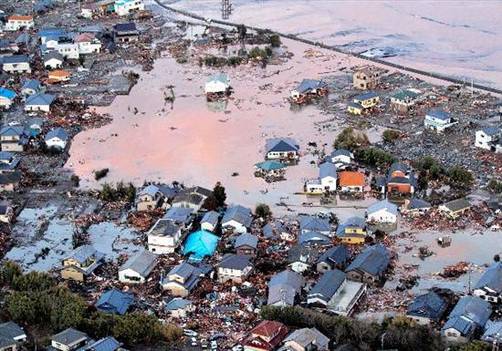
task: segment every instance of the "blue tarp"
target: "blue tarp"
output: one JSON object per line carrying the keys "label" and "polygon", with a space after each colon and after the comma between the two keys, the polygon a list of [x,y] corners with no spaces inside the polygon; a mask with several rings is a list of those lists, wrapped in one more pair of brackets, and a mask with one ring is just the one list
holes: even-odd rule
{"label": "blue tarp", "polygon": [[219,237],[207,231],[203,230],[198,231],[190,234],[187,238],[184,244],[183,249],[183,255],[190,255],[190,259],[195,260],[202,260],[206,256],[212,256],[216,249],[218,243]]}

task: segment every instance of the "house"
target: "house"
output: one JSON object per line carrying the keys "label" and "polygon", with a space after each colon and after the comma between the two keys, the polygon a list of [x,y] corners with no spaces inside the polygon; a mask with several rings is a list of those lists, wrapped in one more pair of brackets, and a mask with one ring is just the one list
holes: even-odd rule
{"label": "house", "polygon": [[14,216],[14,211],[12,207],[13,206],[8,205],[10,204],[6,202],[1,201],[3,202],[0,202],[0,222],[6,223],[10,223],[12,219]]}
{"label": "house", "polygon": [[485,326],[484,332],[482,336],[481,335],[481,340],[491,344],[496,345],[496,343],[500,343],[502,339],[501,337],[502,335],[502,320],[492,321],[493,320],[488,320]]}
{"label": "house", "polygon": [[322,273],[329,270],[338,269],[345,269],[346,265],[350,258],[350,253],[345,245],[339,245],[329,249],[322,254],[318,259],[316,268],[318,272]]}
{"label": "house", "polygon": [[138,41],[139,33],[134,22],[130,22],[128,23],[123,23],[115,24],[113,28],[114,38],[115,43],[126,43]]}
{"label": "house", "polygon": [[497,127],[487,127],[480,130],[476,131],[475,138],[475,145],[476,147],[491,151],[497,151],[497,146],[502,151],[501,147],[502,139],[502,129]]}
{"label": "house", "polygon": [[142,250],[135,255],[129,258],[119,269],[118,273],[119,281],[123,283],[144,283],[157,264],[157,256],[154,254],[146,250]]}
{"label": "house", "polygon": [[160,218],[154,225],[147,233],[147,238],[148,250],[153,253],[158,254],[164,254],[173,253],[178,246],[182,238],[182,231],[180,226],[171,220],[163,218]]}
{"label": "house", "polygon": [[283,240],[290,241],[294,240],[294,236],[286,227],[282,222],[278,220],[274,220],[274,221],[267,223],[262,229],[263,236],[267,239],[273,240],[279,238]]}
{"label": "house", "polygon": [[195,311],[195,307],[191,300],[183,299],[185,298],[176,297],[164,302],[164,311],[168,313],[171,316],[177,318],[186,318],[188,313]]}
{"label": "house", "polygon": [[1,147],[3,151],[20,152],[24,151],[25,139],[24,127],[18,125],[10,126],[8,125],[1,128],[0,131],[0,139]]}
{"label": "house", "polygon": [[202,275],[202,271],[201,269],[186,262],[182,262],[171,269],[168,274],[161,278],[160,284],[164,290],[169,291],[170,294],[174,296],[186,297],[197,285]]}
{"label": "house", "polygon": [[331,236],[331,225],[328,218],[321,218],[316,216],[304,215],[300,215],[299,218],[300,233],[317,232],[327,236]]}
{"label": "house", "polygon": [[333,269],[325,272],[314,286],[309,292],[307,296],[307,305],[310,307],[315,307],[325,309],[333,313],[345,316],[349,316],[352,312],[367,289],[364,284],[346,280],[347,274],[337,269]]}
{"label": "house", "polygon": [[244,351],[271,351],[277,348],[284,339],[288,333],[288,328],[281,322],[264,320],[251,330],[249,335],[242,343],[244,347]]}
{"label": "house", "polygon": [[463,215],[466,211],[470,209],[471,205],[468,200],[464,198],[460,198],[443,204],[439,206],[439,210],[445,214],[450,218],[452,219],[456,219]]}
{"label": "house", "polygon": [[302,288],[305,284],[303,277],[298,273],[288,270],[287,270],[274,274],[271,278],[268,284],[268,294],[267,305],[282,306],[294,306],[296,298],[300,295]]}
{"label": "house", "polygon": [[255,235],[248,233],[243,233],[236,237],[236,238],[234,246],[235,249],[237,254],[243,255],[254,256],[256,253],[258,241],[258,239]]}
{"label": "house", "polygon": [[74,42],[77,44],[78,48],[79,55],[84,55],[97,53],[101,52],[102,45],[100,40],[95,37],[97,36],[93,33],[81,33],[74,38]]}
{"label": "house", "polygon": [[25,130],[24,132],[28,138],[35,138],[39,136],[42,132],[42,130],[44,123],[45,122],[43,118],[38,117],[35,117],[31,118],[25,122]]}
{"label": "house", "polygon": [[330,340],[325,335],[320,332],[315,328],[303,328],[296,330],[286,337],[284,341],[284,346],[287,350],[298,351],[310,351],[314,350],[319,351],[329,351],[329,344]]}
{"label": "house", "polygon": [[330,162],[323,162],[319,167],[319,178],[322,186],[325,190],[333,192],[337,190],[337,169],[336,165]]}
{"label": "house", "polygon": [[50,51],[46,53],[43,57],[43,61],[45,69],[58,69],[62,67],[64,62],[64,57],[59,52],[54,50],[55,51]]}
{"label": "house", "polygon": [[59,333],[52,336],[51,341],[51,347],[56,350],[65,351],[72,351],[80,349],[85,346],[90,340],[87,334],[73,328],[67,328]]}
{"label": "house", "polygon": [[60,40],[62,38],[66,38],[68,35],[64,29],[62,28],[50,27],[46,27],[40,29],[37,34],[41,44],[46,46],[49,41],[53,40],[56,42]]}
{"label": "house", "polygon": [[339,189],[343,192],[352,192],[359,193],[364,191],[365,181],[363,173],[355,171],[342,171],[338,173],[338,185]]}
{"label": "house", "polygon": [[429,211],[431,207],[430,203],[424,200],[417,198],[413,198],[409,200],[407,199],[406,199],[402,208],[401,209],[401,213],[408,215],[415,216],[424,214],[428,211]]}
{"label": "house", "polygon": [[313,264],[317,261],[319,254],[318,249],[312,246],[304,246],[300,244],[295,244],[288,252],[288,257],[287,259],[288,265],[293,271],[298,273],[302,273],[311,268]]}
{"label": "house", "polygon": [[0,323],[0,351],[14,351],[19,350],[18,346],[23,343],[27,341],[27,336],[24,330],[17,324],[11,321],[8,322]]}
{"label": "house", "polygon": [[413,194],[415,190],[416,186],[416,179],[414,173],[409,166],[403,163],[398,162],[394,162],[389,169],[387,177],[387,182],[386,189],[389,194],[393,195],[404,196],[408,196]]}
{"label": "house", "polygon": [[393,110],[399,113],[406,113],[411,110],[411,109],[415,104],[420,94],[416,91],[409,89],[405,89],[407,90],[402,90],[396,93],[391,96],[391,106]]}
{"label": "house", "polygon": [[495,305],[502,304],[502,262],[496,262],[488,268],[486,270],[480,278],[474,287],[473,295],[481,298]]}
{"label": "house", "polygon": [[90,345],[85,348],[85,351],[128,351],[120,346],[123,345],[113,337],[109,336],[104,338],[103,338],[93,342],[89,344]]}
{"label": "house", "polygon": [[427,112],[425,116],[424,123],[425,128],[436,132],[441,133],[458,123],[458,121],[452,118],[449,113],[442,110],[435,109]]}
{"label": "house", "polygon": [[227,74],[223,73],[219,73],[208,78],[205,84],[205,88],[204,88],[206,96],[224,96],[229,94],[231,89],[230,84],[230,80]]}
{"label": "house", "polygon": [[103,293],[95,304],[96,309],[102,312],[113,314],[124,315],[130,307],[134,302],[134,297],[132,293],[124,292],[116,289],[112,289]]}
{"label": "house", "polygon": [[376,88],[379,82],[381,71],[371,66],[367,66],[357,69],[353,74],[353,87],[357,89],[363,90],[374,89]]}
{"label": "house", "polygon": [[17,189],[18,186],[21,179],[21,172],[17,171],[12,171],[14,172],[3,173],[5,174],[0,174],[0,191],[4,191],[11,192]]}
{"label": "house", "polygon": [[6,88],[0,87],[0,107],[2,107],[6,109],[9,109],[14,102],[15,99],[17,95],[14,91]]}
{"label": "house", "polygon": [[31,73],[30,58],[26,55],[12,55],[10,56],[4,56],[0,58],[0,62],[2,63],[2,68],[4,72],[9,73]]}
{"label": "house", "polygon": [[376,106],[380,102],[380,98],[376,93],[372,92],[368,92],[354,97],[352,102],[347,105],[347,111],[352,114],[359,115],[367,111]]}
{"label": "house", "polygon": [[183,255],[189,255],[189,259],[192,261],[200,261],[207,256],[212,256],[216,250],[219,239],[219,237],[210,232],[199,230],[189,235],[183,245]]}
{"label": "house", "polygon": [[50,108],[55,99],[54,95],[43,93],[33,95],[29,96],[26,100],[24,110],[28,112],[35,112],[39,111],[46,112],[50,112]]}
{"label": "house", "polygon": [[240,284],[244,282],[253,269],[253,264],[251,263],[250,256],[237,254],[226,254],[222,259],[218,266],[218,280],[221,284],[230,281]]}
{"label": "house", "polygon": [[300,233],[299,237],[298,238],[298,243],[302,246],[326,246],[331,244],[331,238],[321,233],[317,232],[306,232],[304,233]]}
{"label": "house", "polygon": [[408,304],[407,312],[406,316],[412,319],[419,324],[424,325],[428,325],[432,323],[439,323],[443,317],[448,307],[448,303],[440,296],[436,293],[432,291],[427,292],[427,293],[417,296],[409,306]]}
{"label": "house", "polygon": [[255,164],[255,176],[264,178],[273,177],[281,178],[285,175],[285,170],[287,166],[281,162],[272,160],[266,160],[268,161],[260,162]]}
{"label": "house", "polygon": [[185,190],[175,195],[170,205],[174,208],[189,208],[195,210],[193,211],[198,211],[202,206],[204,202],[204,197],[199,194],[193,193],[187,190]]}
{"label": "house", "polygon": [[145,8],[143,1],[144,0],[116,0],[114,4],[114,10],[117,15],[122,16],[127,16],[134,12],[141,11],[143,11]]}
{"label": "house", "polygon": [[366,214],[366,218],[367,222],[372,223],[376,223],[393,224],[397,223],[398,209],[396,205],[392,203],[385,199],[386,200],[379,201],[373,204],[367,208]]}
{"label": "house", "polygon": [[69,279],[79,281],[84,281],[88,276],[92,274],[95,269],[101,265],[104,259],[104,254],[98,251],[91,245],[82,245],[73,250],[71,254],[62,260],[63,266],[61,272],[61,277],[64,279]]}
{"label": "house", "polygon": [[63,128],[59,127],[49,131],[46,135],[44,139],[46,145],[48,149],[52,148],[62,150],[64,150],[69,140],[69,135]]}
{"label": "house", "polygon": [[7,18],[7,21],[4,28],[7,31],[15,31],[27,29],[30,29],[34,27],[34,21],[33,16],[27,15],[12,15]]}
{"label": "house", "polygon": [[192,224],[193,218],[193,209],[189,208],[173,207],[168,210],[163,217],[163,219],[169,220],[178,225],[179,225],[182,230],[186,230],[190,229]]}
{"label": "house", "polygon": [[336,231],[337,237],[345,244],[363,244],[365,241],[368,234],[366,224],[364,218],[355,216],[349,218],[339,225]]}
{"label": "house", "polygon": [[20,158],[16,156],[15,155],[14,153],[7,151],[0,151],[0,174],[2,173],[11,172],[15,170],[19,164],[20,160]]}
{"label": "house", "polygon": [[59,70],[54,70],[49,72],[48,74],[48,78],[47,82],[48,84],[52,84],[69,81],[71,76],[71,73],[65,70],[57,69]]}
{"label": "house", "polygon": [[219,213],[215,211],[208,211],[210,212],[206,212],[201,220],[200,225],[202,230],[213,232],[216,230],[219,220]]}
{"label": "house", "polygon": [[310,79],[303,79],[301,83],[295,89],[291,91],[290,96],[293,101],[299,102],[306,98],[321,96],[327,94],[327,84],[322,81]]}
{"label": "house", "polygon": [[266,141],[266,145],[265,158],[268,160],[278,160],[288,162],[298,161],[299,157],[299,147],[297,143],[293,139],[287,138],[279,138],[277,139],[270,139]]}
{"label": "house", "polygon": [[42,90],[42,86],[40,82],[40,81],[33,79],[29,79],[24,82],[22,87],[21,89],[21,93],[23,96],[27,96],[34,95],[41,92]]}
{"label": "house", "polygon": [[373,285],[380,282],[384,279],[384,275],[390,263],[390,255],[387,249],[381,243],[373,246],[368,247],[361,252],[348,267],[346,271],[348,278],[355,281],[364,282],[368,284]]}
{"label": "house", "polygon": [[441,330],[442,335],[449,341],[464,342],[470,340],[476,332],[483,329],[489,318],[492,312],[490,304],[479,297],[471,296],[463,296],[458,302],[450,313],[446,322]]}
{"label": "house", "polygon": [[321,183],[321,181],[318,177],[314,179],[310,179],[305,182],[304,187],[304,191],[306,194],[313,195],[320,195],[325,193],[325,191],[326,191]]}
{"label": "house", "polygon": [[252,223],[253,218],[252,213],[250,209],[239,205],[235,205],[230,207],[226,210],[221,222],[222,229],[234,231],[232,232],[236,233],[245,233],[250,227]]}
{"label": "house", "polygon": [[328,157],[329,161],[336,165],[336,167],[342,169],[349,165],[353,162],[354,158],[354,156],[352,152],[348,150],[344,149],[337,149],[332,152]]}
{"label": "house", "polygon": [[155,184],[150,184],[140,190],[137,196],[136,201],[136,207],[137,211],[150,211],[155,209],[159,207],[164,197],[158,186],[154,185]]}

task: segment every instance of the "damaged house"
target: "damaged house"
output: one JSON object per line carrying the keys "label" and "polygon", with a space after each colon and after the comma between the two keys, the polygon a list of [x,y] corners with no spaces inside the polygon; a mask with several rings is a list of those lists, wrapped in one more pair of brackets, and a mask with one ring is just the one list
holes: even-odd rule
{"label": "damaged house", "polygon": [[64,258],[62,262],[63,266],[61,270],[61,277],[64,279],[69,279],[82,282],[89,276],[103,263],[105,255],[97,250],[91,245],[82,245],[74,250],[68,257]]}
{"label": "damaged house", "polygon": [[390,262],[390,255],[386,247],[380,244],[369,246],[360,253],[348,267],[346,270],[347,275],[350,280],[362,282],[371,285],[376,285],[384,280],[385,274]]}

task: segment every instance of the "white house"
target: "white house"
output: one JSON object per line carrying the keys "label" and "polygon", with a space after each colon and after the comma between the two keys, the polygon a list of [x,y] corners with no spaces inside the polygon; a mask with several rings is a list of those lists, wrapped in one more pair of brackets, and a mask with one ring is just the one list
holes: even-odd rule
{"label": "white house", "polygon": [[148,237],[148,250],[156,254],[166,254],[174,252],[174,251],[179,244],[182,237],[181,228],[170,220],[164,219],[159,219],[155,224],[149,231],[147,235]]}
{"label": "white house", "polygon": [[16,31],[22,29],[29,29],[34,27],[34,21],[33,16],[25,15],[13,15],[8,17],[7,22],[5,25],[5,30],[10,31]]}
{"label": "white house", "polygon": [[164,300],[164,308],[165,312],[169,313],[171,317],[180,318],[186,318],[188,312],[192,312],[196,309],[192,301],[180,297],[176,297],[169,300],[169,299]]}
{"label": "white house", "polygon": [[157,256],[149,251],[143,250],[138,253],[127,260],[120,268],[118,274],[120,282],[127,283],[144,283],[149,275],[155,267],[157,263]]}
{"label": "white house", "polygon": [[240,233],[238,234],[246,233],[248,228],[250,228],[253,219],[251,209],[238,205],[227,208],[225,213],[223,217],[221,222],[222,228],[231,230],[235,233]]}
{"label": "white house", "polygon": [[32,112],[40,111],[45,112],[50,112],[50,107],[55,100],[55,96],[49,94],[41,93],[40,94],[32,95],[27,98],[25,104],[25,111]]}
{"label": "white house", "polygon": [[114,11],[120,16],[127,16],[132,13],[138,11],[143,11],[145,8],[145,4],[144,6],[143,0],[116,0],[114,6]]}
{"label": "white house", "polygon": [[498,304],[502,303],[502,262],[495,262],[492,266],[488,267],[474,287],[473,294],[493,304]]}
{"label": "white house", "polygon": [[55,51],[51,51],[44,55],[43,59],[44,63],[44,67],[48,69],[56,69],[61,68],[64,62],[64,58],[59,52]]}
{"label": "white house", "polygon": [[203,230],[210,231],[210,232],[214,232],[218,223],[219,218],[219,214],[217,212],[213,211],[208,211],[203,217],[200,223],[202,231]]}
{"label": "white house", "polygon": [[265,158],[268,160],[278,160],[291,161],[298,160],[299,156],[299,146],[296,141],[290,138],[274,138],[266,141],[265,152]]}
{"label": "white house", "polygon": [[226,254],[222,259],[222,260],[218,266],[218,281],[222,283],[227,281],[231,281],[235,283],[242,283],[250,273],[252,270],[253,266],[250,260],[250,256],[242,255],[230,254]]}
{"label": "white house", "polygon": [[13,103],[17,95],[14,91],[6,88],[0,87],[0,107],[4,107],[5,109],[9,109]]}
{"label": "white house", "polygon": [[70,41],[68,42],[58,42],[56,46],[55,44],[54,50],[55,50],[61,54],[64,58],[69,59],[75,59],[73,60],[79,59],[79,47],[78,43],[75,43]]}
{"label": "white house", "polygon": [[316,178],[317,179],[313,179],[307,180],[304,186],[304,191],[309,194],[319,195],[324,193],[325,192],[325,188],[322,184],[320,179]]}
{"label": "white house", "polygon": [[22,87],[21,89],[21,93],[23,96],[27,96],[36,94],[42,91],[42,86],[39,80],[29,79],[24,82]]}
{"label": "white house", "polygon": [[56,148],[61,150],[65,150],[69,137],[68,133],[62,128],[58,127],[48,132],[44,139],[46,144],[48,148]]}
{"label": "white house", "polygon": [[79,54],[85,54],[100,53],[102,45],[100,40],[96,38],[95,34],[89,33],[83,33],[74,38],[74,42],[77,43],[78,47]]}
{"label": "white house", "polygon": [[426,129],[432,130],[438,133],[441,133],[447,129],[458,123],[458,121],[454,120],[449,113],[442,110],[431,110],[427,112],[424,121],[424,125]]}
{"label": "white house", "polygon": [[480,130],[476,131],[475,138],[475,145],[476,147],[491,151],[496,151],[498,146],[502,141],[502,129],[497,127],[487,127]]}
{"label": "white house", "polygon": [[323,162],[319,167],[319,177],[321,184],[325,190],[330,191],[336,191],[337,187],[337,169],[336,165],[330,162]]}
{"label": "white house", "polygon": [[13,55],[7,56],[2,57],[0,61],[2,64],[2,68],[4,72],[11,73],[31,73],[30,60],[28,56],[24,55]]}
{"label": "white house", "polygon": [[396,205],[390,202],[386,199],[375,203],[367,208],[367,222],[374,223],[396,223],[397,219],[398,209]]}
{"label": "white house", "polygon": [[354,157],[353,153],[348,150],[344,149],[339,149],[333,151],[328,158],[329,160],[339,168],[352,163],[354,159]]}
{"label": "white house", "polygon": [[205,85],[205,93],[208,94],[220,94],[228,92],[230,88],[230,80],[227,74],[221,73],[220,74],[214,75],[210,77],[207,81]]}

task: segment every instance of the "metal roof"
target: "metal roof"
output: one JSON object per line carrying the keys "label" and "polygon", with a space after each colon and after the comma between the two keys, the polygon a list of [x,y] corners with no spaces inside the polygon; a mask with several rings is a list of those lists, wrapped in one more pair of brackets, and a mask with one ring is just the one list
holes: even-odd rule
{"label": "metal roof", "polygon": [[321,255],[318,261],[319,262],[324,262],[338,264],[345,264],[348,260],[350,256],[349,252],[346,246],[344,245],[339,245],[329,249]]}
{"label": "metal roof", "polygon": [[228,254],[224,256],[219,264],[219,267],[232,269],[235,270],[242,270],[248,267],[252,266],[249,256],[243,255],[232,254]]}
{"label": "metal roof", "polygon": [[285,343],[289,341],[293,341],[297,344],[306,349],[310,349],[310,345],[315,345],[317,349],[322,350],[327,350],[328,348],[330,339],[323,334],[315,328],[303,328],[293,331],[284,341]]}
{"label": "metal roof", "polygon": [[337,177],[337,169],[336,165],[330,162],[323,162],[319,167],[319,178],[322,179],[328,177],[332,177],[336,179]]}
{"label": "metal roof", "polygon": [[255,235],[248,233],[243,233],[236,238],[234,247],[237,248],[244,246],[248,246],[254,248],[256,248],[258,243],[258,239]]}
{"label": "metal roof", "polygon": [[139,252],[135,255],[131,257],[120,267],[119,271],[122,271],[128,269],[132,270],[138,274],[143,277],[147,277],[151,272],[154,268],[157,262],[157,256],[154,254],[146,250],[142,250],[144,251]]}
{"label": "metal roof", "polygon": [[299,147],[296,141],[290,138],[273,138],[275,139],[270,139],[266,141],[266,153],[273,152],[298,152],[299,148]]}
{"label": "metal roof", "polygon": [[128,293],[115,289],[111,289],[102,294],[98,300],[95,305],[98,310],[109,313],[115,313],[121,315],[125,314],[131,305],[134,301],[134,297],[132,293]]}
{"label": "metal roof", "polygon": [[445,121],[447,121],[451,118],[450,117],[449,113],[443,110],[435,109],[434,109],[427,112],[426,115],[427,116],[433,117],[433,118]]}
{"label": "metal roof", "polygon": [[252,213],[250,209],[239,205],[234,205],[236,206],[229,207],[226,211],[223,217],[222,222],[223,225],[232,220],[237,222],[247,227],[251,226],[252,220]]}
{"label": "metal roof", "polygon": [[71,345],[80,341],[88,339],[88,337],[86,333],[80,331],[73,328],[68,328],[57,334],[53,335],[51,339],[56,342],[65,345]]}
{"label": "metal roof", "polygon": [[53,138],[58,138],[63,141],[67,141],[69,139],[69,135],[68,134],[63,128],[59,127],[54,129],[53,129],[48,132],[45,137],[46,142],[47,141]]}
{"label": "metal roof", "polygon": [[216,226],[218,223],[219,217],[219,213],[215,211],[210,211],[206,213],[205,213],[201,221],[201,225],[203,223],[208,223],[214,226]]}
{"label": "metal roof", "polygon": [[309,291],[309,297],[316,295],[318,297],[328,302],[338,290],[344,282],[346,278],[346,274],[338,269],[334,269],[325,272],[321,277],[314,287]]}
{"label": "metal roof", "polygon": [[300,230],[303,231],[312,231],[327,232],[331,231],[331,226],[328,219],[317,217],[315,216],[303,215],[299,217],[300,225]]}
{"label": "metal roof", "polygon": [[355,270],[360,270],[374,276],[379,275],[384,273],[387,268],[390,261],[389,253],[384,245],[378,244],[373,246],[368,247],[361,252],[354,260],[349,266],[345,272],[349,272]]}
{"label": "metal roof", "polygon": [[492,290],[500,294],[502,293],[502,262],[496,262],[488,268],[486,270],[475,285],[475,289],[481,289],[487,287]]}
{"label": "metal roof", "polygon": [[439,321],[445,312],[448,305],[444,299],[434,292],[431,291],[427,293],[416,297],[412,303],[408,306],[407,313],[409,315],[421,317],[425,317],[435,321]]}
{"label": "metal roof", "polygon": [[398,207],[394,204],[385,199],[386,200],[379,201],[371,205],[367,208],[367,211],[368,215],[379,211],[383,209],[397,216],[398,212]]}
{"label": "metal roof", "polygon": [[451,312],[448,317],[450,319],[454,317],[458,317],[463,316],[476,323],[478,326],[483,327],[486,323],[490,316],[492,311],[490,304],[484,300],[478,297],[472,296],[463,296],[458,302],[454,308]]}

